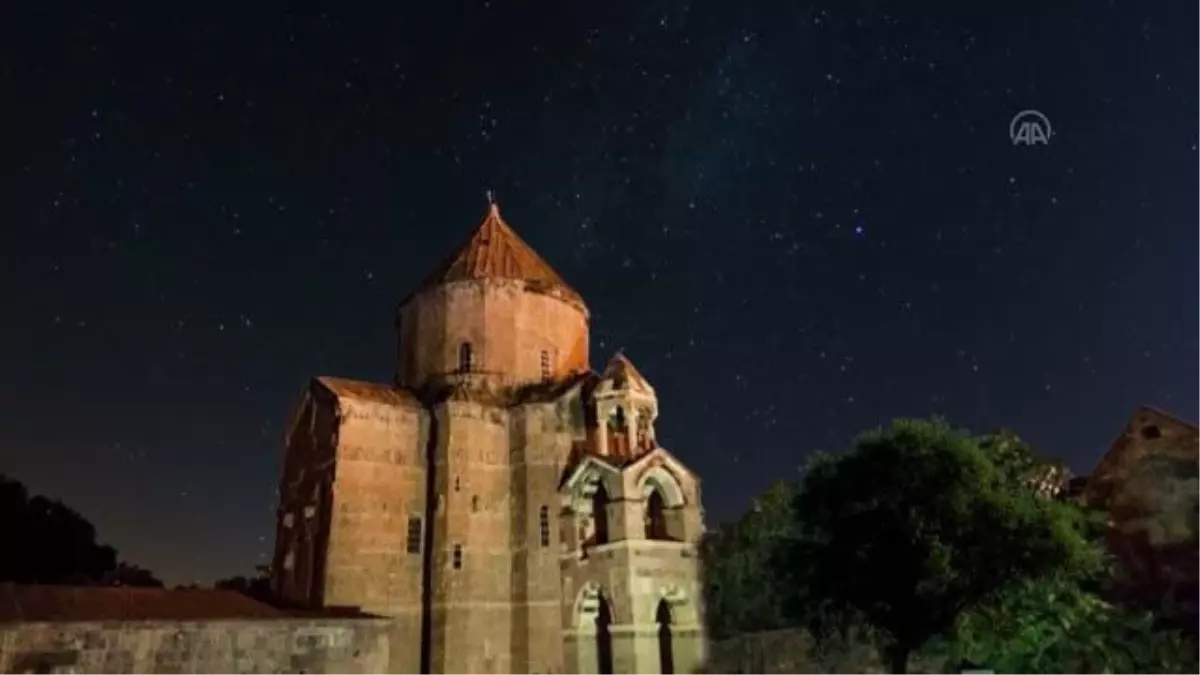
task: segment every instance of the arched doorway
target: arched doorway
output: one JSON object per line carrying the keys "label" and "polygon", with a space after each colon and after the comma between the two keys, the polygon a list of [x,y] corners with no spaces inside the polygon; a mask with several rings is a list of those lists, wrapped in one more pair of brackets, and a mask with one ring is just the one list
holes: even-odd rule
{"label": "arched doorway", "polygon": [[658,643],[660,663],[660,672],[665,675],[674,673],[674,654],[671,627],[672,621],[670,606],[664,597],[659,603],[656,612],[656,621],[658,625]]}
{"label": "arched doorway", "polygon": [[612,643],[610,628],[612,621],[611,608],[601,593],[598,597],[598,604],[596,618],[596,639],[597,673],[604,675],[609,675],[613,673],[613,666]]}

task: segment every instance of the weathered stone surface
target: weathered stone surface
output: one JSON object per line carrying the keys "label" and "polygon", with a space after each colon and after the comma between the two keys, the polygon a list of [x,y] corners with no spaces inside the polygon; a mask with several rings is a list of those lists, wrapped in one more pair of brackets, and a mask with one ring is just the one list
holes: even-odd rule
{"label": "weathered stone surface", "polygon": [[[472,382],[495,391],[588,371],[588,327],[586,311],[551,295],[528,292],[522,281],[505,279],[457,281],[422,292],[400,310],[401,348],[396,380],[402,386],[418,390],[463,380],[463,370],[470,370]],[[462,368],[463,345],[470,345],[470,369]]]}
{"label": "weathered stone surface", "polygon": [[1200,533],[1197,523],[1200,516],[1200,435],[1195,425],[1153,408],[1143,407],[1136,411],[1125,428],[1087,480],[1083,493],[1084,500],[1107,509],[1110,517],[1109,544],[1125,572],[1121,594],[1135,603],[1160,607],[1165,601],[1183,613],[1184,623],[1195,631],[1200,578]]}
{"label": "weathered stone surface", "polygon": [[389,653],[388,622],[381,619],[280,619],[276,620],[179,622],[156,621],[27,623],[0,623],[0,672],[175,673],[237,672],[242,673],[388,673]]}

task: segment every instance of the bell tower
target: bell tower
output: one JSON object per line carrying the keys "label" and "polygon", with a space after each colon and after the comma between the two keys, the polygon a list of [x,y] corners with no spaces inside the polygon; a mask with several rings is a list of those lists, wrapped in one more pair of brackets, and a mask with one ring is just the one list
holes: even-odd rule
{"label": "bell tower", "polygon": [[562,508],[561,515],[564,635],[564,660],[570,672],[597,673],[694,672],[705,660],[707,645],[702,619],[704,596],[698,548],[703,529],[699,480],[676,458],[660,445],[654,429],[659,407],[654,389],[623,353],[612,357],[591,392],[596,419],[589,449],[579,452],[560,489]]}
{"label": "bell tower", "polygon": [[597,413],[596,450],[599,455],[619,460],[633,459],[657,447],[655,436],[654,423],[658,415],[658,403],[654,389],[623,353],[618,352],[607,365],[593,394]]}

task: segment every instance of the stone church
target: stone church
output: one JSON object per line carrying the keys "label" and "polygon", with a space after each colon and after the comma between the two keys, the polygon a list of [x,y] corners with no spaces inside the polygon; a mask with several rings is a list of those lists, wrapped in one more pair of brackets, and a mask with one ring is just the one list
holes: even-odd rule
{"label": "stone church", "polygon": [[697,545],[704,528],[698,479],[660,444],[654,430],[659,411],[655,390],[623,354],[615,354],[599,374],[589,365],[589,312],[582,298],[504,221],[495,203],[468,239],[399,304],[395,319],[397,340],[393,381],[381,383],[316,376],[304,390],[287,427],[273,568],[275,592],[292,604],[314,608],[353,608],[388,619],[390,672],[545,673],[603,673],[692,672],[704,661],[706,647]]}

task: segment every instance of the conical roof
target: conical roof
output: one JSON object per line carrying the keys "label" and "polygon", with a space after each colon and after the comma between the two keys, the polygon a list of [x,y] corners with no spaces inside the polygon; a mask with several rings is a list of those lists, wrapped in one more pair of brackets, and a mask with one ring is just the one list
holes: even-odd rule
{"label": "conical roof", "polygon": [[499,278],[529,281],[543,288],[560,290],[568,299],[584,306],[582,297],[527,243],[502,219],[497,204],[492,203],[486,216],[465,243],[439,265],[423,280],[414,293],[443,284],[462,280]]}
{"label": "conical roof", "polygon": [[611,359],[603,372],[602,379],[611,381],[615,390],[631,390],[646,393],[653,393],[653,389],[649,383],[622,351],[618,351]]}

